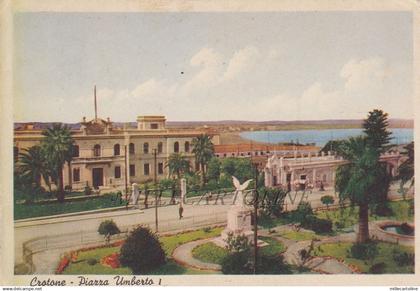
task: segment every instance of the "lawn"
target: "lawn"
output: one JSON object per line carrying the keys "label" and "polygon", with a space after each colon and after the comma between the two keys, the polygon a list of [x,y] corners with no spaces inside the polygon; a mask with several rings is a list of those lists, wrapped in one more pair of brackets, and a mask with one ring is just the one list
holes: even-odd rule
{"label": "lawn", "polygon": [[164,249],[167,256],[171,256],[175,248],[179,246],[188,242],[203,239],[219,236],[221,232],[224,228],[220,227],[216,228],[211,229],[205,228],[199,230],[168,236],[164,236],[160,237],[160,242],[161,240]]}
{"label": "lawn", "polygon": [[324,237],[323,236],[315,234],[315,233],[307,231],[298,231],[300,232],[294,231],[287,231],[283,233],[278,235],[284,238],[296,241],[310,240],[317,239],[321,239]]}
{"label": "lawn", "polygon": [[[223,228],[213,228],[211,229],[204,229],[168,236],[159,237],[163,248],[164,249],[168,259],[166,264],[151,273],[155,275],[164,274],[213,274],[214,272],[191,269],[180,266],[170,258],[170,256],[175,248],[181,244],[196,240],[218,236]],[[64,269],[63,274],[131,274],[131,270],[129,268],[121,267],[113,269],[113,268],[103,265],[99,263],[102,258],[120,251],[120,246],[113,247],[105,247],[84,251],[80,251],[77,258],[78,262],[74,263],[70,263],[68,267]],[[87,263],[87,259],[97,259],[98,263],[92,266]]]}
{"label": "lawn", "polygon": [[272,255],[276,255],[286,250],[283,244],[275,239],[270,237],[259,237],[259,239],[267,243],[269,245],[259,248],[259,253],[263,255],[271,256]]}
{"label": "lawn", "polygon": [[414,273],[414,266],[410,265],[398,266],[393,257],[393,249],[409,253],[414,253],[414,248],[388,243],[382,242],[378,242],[378,255],[372,260],[363,260],[352,258],[350,254],[350,249],[353,243],[344,243],[324,244],[314,249],[311,255],[316,256],[331,256],[336,258],[343,259],[347,263],[355,266],[364,273],[368,273],[371,266],[375,264],[381,263],[385,263],[385,273]]}
{"label": "lawn", "polygon": [[[198,246],[192,250],[193,257],[204,262],[212,263],[217,264],[221,264],[222,260],[228,255],[228,251],[224,248],[218,246],[211,242],[209,242]],[[268,237],[259,237],[259,239],[269,244],[258,249],[260,254],[269,256],[273,255],[277,255],[285,250],[284,245],[275,239]]]}
{"label": "lawn", "polygon": [[30,218],[76,212],[86,211],[107,208],[122,206],[121,201],[117,197],[116,193],[111,193],[109,194],[104,194],[103,196],[86,200],[80,201],[63,202],[63,203],[56,202],[45,204],[14,204],[14,220],[21,219]]}
{"label": "lawn", "polygon": [[199,260],[204,262],[217,264],[221,264],[223,259],[228,255],[228,253],[227,249],[221,247],[211,242],[209,242],[198,246],[193,249],[192,253],[193,257]]}

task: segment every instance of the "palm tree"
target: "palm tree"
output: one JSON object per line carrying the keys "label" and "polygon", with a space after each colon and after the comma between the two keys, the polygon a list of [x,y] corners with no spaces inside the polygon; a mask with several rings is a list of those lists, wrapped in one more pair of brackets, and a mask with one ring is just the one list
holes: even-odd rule
{"label": "palm tree", "polygon": [[203,134],[193,139],[192,142],[193,149],[192,151],[195,155],[195,159],[198,164],[200,165],[201,177],[201,186],[204,186],[206,178],[206,167],[209,161],[210,161],[214,154],[214,146],[211,140],[211,137],[205,134]]}
{"label": "palm tree", "polygon": [[357,241],[361,243],[366,242],[369,238],[368,215],[369,217],[369,204],[377,202],[384,193],[388,191],[390,180],[387,174],[385,165],[379,163],[379,152],[371,146],[369,141],[365,136],[351,137],[345,142],[340,149],[340,154],[350,162],[337,168],[335,187],[339,195],[341,201],[349,199],[353,205],[359,205],[359,228],[357,237]]}
{"label": "palm tree", "polygon": [[69,128],[60,124],[55,124],[50,128],[46,129],[43,133],[44,137],[42,141],[42,148],[46,158],[48,162],[51,166],[53,171],[57,178],[56,180],[58,192],[57,197],[60,202],[64,202],[64,197],[63,172],[63,167],[66,161],[71,154],[72,148],[74,141],[71,135]]}
{"label": "palm tree", "polygon": [[35,184],[36,188],[40,189],[41,185],[41,178],[46,177],[48,181],[48,179],[46,162],[41,150],[41,147],[36,145],[24,150],[25,151],[19,154],[18,166],[17,167],[19,174],[27,179],[31,184]]}
{"label": "palm tree", "polygon": [[186,157],[181,154],[177,153],[174,153],[169,156],[168,161],[166,166],[169,168],[169,174],[172,175],[176,174],[178,181],[181,177],[181,174],[183,174],[189,171],[190,167],[189,161],[186,158]]}
{"label": "palm tree", "polygon": [[406,160],[399,166],[398,171],[399,171],[398,178],[402,180],[400,186],[402,189],[404,185],[408,182],[410,182],[410,188],[414,186],[414,142],[410,143],[404,147],[407,151],[407,160]]}

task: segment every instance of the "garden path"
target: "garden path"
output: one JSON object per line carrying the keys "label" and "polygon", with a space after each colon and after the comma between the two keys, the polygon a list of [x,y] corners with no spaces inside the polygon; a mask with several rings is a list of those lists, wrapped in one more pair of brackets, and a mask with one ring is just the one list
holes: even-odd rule
{"label": "garden path", "polygon": [[[328,258],[314,257],[303,263],[300,253],[303,250],[307,250],[310,248],[311,242],[310,240],[305,240],[303,241],[298,241],[292,244],[288,247],[284,253],[284,260],[289,264],[301,266],[302,265],[311,269],[318,272],[329,274],[351,274],[355,272],[351,268],[334,258]],[[314,247],[324,243],[352,242],[356,240],[356,233],[347,233],[325,238],[319,241],[314,242]]]}
{"label": "garden path", "polygon": [[221,270],[221,266],[217,264],[203,262],[194,258],[192,255],[192,250],[199,245],[206,243],[214,239],[213,237],[208,239],[198,240],[183,244],[175,249],[171,257],[178,263],[186,267],[190,267],[202,270],[208,270],[219,271]]}

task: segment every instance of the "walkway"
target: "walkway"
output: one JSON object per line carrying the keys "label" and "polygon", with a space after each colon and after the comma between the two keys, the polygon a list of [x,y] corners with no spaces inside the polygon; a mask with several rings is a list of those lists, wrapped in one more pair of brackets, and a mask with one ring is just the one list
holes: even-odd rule
{"label": "walkway", "polygon": [[184,266],[202,270],[206,270],[219,271],[221,270],[221,266],[217,264],[209,263],[204,262],[196,259],[192,256],[192,250],[199,245],[212,241],[215,238],[210,238],[208,239],[200,240],[187,243],[180,246],[175,249],[171,257],[179,264]]}
{"label": "walkway", "polygon": [[[289,264],[300,266],[304,266],[309,268],[317,272],[328,274],[351,274],[355,272],[352,269],[343,263],[334,258],[312,257],[308,261],[304,262],[302,259],[300,254],[302,250],[309,251],[312,241],[308,240],[303,241],[298,241],[288,247],[284,253],[284,257],[285,261]],[[314,242],[314,247],[327,243],[350,242],[354,242],[356,239],[356,233],[348,233],[346,234],[341,234],[337,236],[329,237]]]}

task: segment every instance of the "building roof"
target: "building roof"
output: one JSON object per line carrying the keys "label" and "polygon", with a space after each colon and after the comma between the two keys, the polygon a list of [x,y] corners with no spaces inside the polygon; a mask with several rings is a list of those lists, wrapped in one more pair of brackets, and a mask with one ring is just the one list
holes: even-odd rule
{"label": "building roof", "polygon": [[246,144],[231,144],[215,145],[214,148],[216,154],[221,153],[241,152],[264,151],[290,151],[297,150],[318,151],[320,147],[301,145],[303,146],[287,145],[278,145],[256,144]]}

